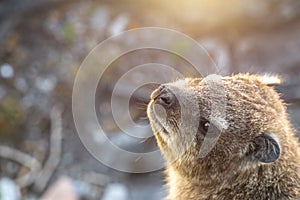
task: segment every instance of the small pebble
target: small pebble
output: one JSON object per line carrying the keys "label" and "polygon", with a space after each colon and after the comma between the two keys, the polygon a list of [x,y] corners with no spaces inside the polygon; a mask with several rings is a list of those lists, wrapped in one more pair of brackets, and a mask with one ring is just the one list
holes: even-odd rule
{"label": "small pebble", "polygon": [[102,200],[111,200],[115,199],[122,200],[127,200],[128,198],[128,191],[126,187],[122,184],[118,183],[113,183],[109,185],[108,185],[103,195]]}
{"label": "small pebble", "polygon": [[6,63],[4,64],[2,64],[0,70],[1,76],[4,78],[12,78],[14,75],[14,71],[11,65],[10,65]]}

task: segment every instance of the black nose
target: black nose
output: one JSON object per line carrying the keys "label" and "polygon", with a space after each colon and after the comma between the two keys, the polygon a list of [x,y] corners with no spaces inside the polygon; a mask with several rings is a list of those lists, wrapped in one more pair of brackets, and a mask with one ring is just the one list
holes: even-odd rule
{"label": "black nose", "polygon": [[157,103],[162,105],[163,106],[168,107],[172,105],[176,99],[174,94],[166,87],[168,86],[162,85],[160,87],[154,91],[151,95],[151,99],[152,99]]}

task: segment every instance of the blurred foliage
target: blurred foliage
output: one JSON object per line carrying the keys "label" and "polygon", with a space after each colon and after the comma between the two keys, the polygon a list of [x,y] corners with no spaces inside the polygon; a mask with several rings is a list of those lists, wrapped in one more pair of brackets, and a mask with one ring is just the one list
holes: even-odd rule
{"label": "blurred foliage", "polygon": [[7,139],[11,139],[19,135],[16,134],[20,134],[19,130],[24,120],[24,112],[20,106],[19,103],[16,98],[9,96],[7,96],[0,101],[0,125],[1,133],[0,137],[3,137]]}
{"label": "blurred foliage", "polygon": [[65,23],[63,28],[63,32],[64,40],[69,44],[73,43],[75,40],[75,34],[73,26],[71,23]]}

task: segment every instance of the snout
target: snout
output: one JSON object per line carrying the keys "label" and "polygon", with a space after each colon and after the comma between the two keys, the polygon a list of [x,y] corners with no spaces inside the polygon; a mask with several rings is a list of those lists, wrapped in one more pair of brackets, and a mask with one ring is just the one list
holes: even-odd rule
{"label": "snout", "polygon": [[160,85],[151,95],[151,100],[153,100],[155,104],[158,104],[164,107],[165,108],[170,108],[176,102],[176,98],[174,94],[167,86],[163,85]]}
{"label": "snout", "polygon": [[161,133],[168,134],[172,133],[174,130],[173,124],[170,123],[170,121],[178,119],[180,111],[179,112],[177,97],[176,99],[175,94],[172,90],[169,85],[162,85],[152,92],[151,97],[150,95],[151,100],[148,106],[148,116],[151,122],[152,128],[154,128],[154,130],[159,130]]}

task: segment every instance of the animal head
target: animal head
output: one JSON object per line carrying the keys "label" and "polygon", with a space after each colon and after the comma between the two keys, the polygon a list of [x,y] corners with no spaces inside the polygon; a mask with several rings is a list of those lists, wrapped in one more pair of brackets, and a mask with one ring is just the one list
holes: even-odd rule
{"label": "animal head", "polygon": [[287,121],[285,106],[273,86],[280,84],[281,80],[275,76],[263,76],[244,74],[240,74],[230,77],[221,77],[214,74],[204,78],[188,78],[176,81],[171,83],[163,84],[152,93],[151,98],[147,111],[150,122],[160,148],[167,161],[175,167],[179,169],[185,169],[186,165],[191,171],[186,173],[197,173],[201,168],[208,169],[214,168],[214,171],[225,171],[229,169],[234,169],[252,167],[263,164],[273,163],[280,157],[281,149],[280,141],[284,134]]}

